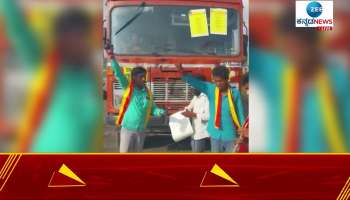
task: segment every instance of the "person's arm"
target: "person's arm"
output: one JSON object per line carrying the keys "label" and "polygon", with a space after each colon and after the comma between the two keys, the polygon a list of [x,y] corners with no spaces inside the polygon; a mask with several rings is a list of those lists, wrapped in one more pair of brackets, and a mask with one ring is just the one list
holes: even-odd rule
{"label": "person's arm", "polygon": [[205,81],[202,81],[196,78],[189,74],[186,74],[182,76],[182,80],[183,80],[201,92],[208,95],[209,93],[209,91],[210,83]]}
{"label": "person's arm", "polygon": [[185,74],[185,73],[181,65],[178,65],[176,66],[178,70],[182,75],[182,80],[183,80],[201,92],[202,92],[208,95],[209,91],[210,83],[208,82],[202,81],[196,78],[189,74]]}
{"label": "person's arm", "polygon": [[287,65],[286,60],[283,55],[277,52],[273,52],[266,49],[260,48],[256,48],[252,47],[249,51],[249,76],[250,84],[254,85],[258,85],[262,90],[263,94],[268,96],[277,94],[273,93],[279,87],[279,83],[278,78],[271,78],[274,77],[280,77],[283,71]]}
{"label": "person's arm", "polygon": [[110,61],[111,59],[111,66],[115,74],[115,76],[118,80],[122,88],[125,89],[127,88],[129,83],[128,84],[128,80],[127,78],[123,73],[121,70],[121,68],[119,64],[116,60],[115,58],[111,58]]}
{"label": "person's arm", "polygon": [[202,108],[201,112],[196,115],[201,119],[202,122],[207,122],[209,119],[209,102],[207,97],[206,96],[203,100]]}
{"label": "person's arm", "polygon": [[241,128],[240,127],[237,131],[238,135],[240,135],[240,142],[243,142],[243,138],[246,137],[248,137],[248,128],[243,128],[244,123],[245,123],[244,110],[240,94],[239,90],[235,89],[233,89],[234,101],[234,102],[236,109],[237,114]]}
{"label": "person's arm", "polygon": [[192,111],[194,106],[194,98],[193,98],[188,106],[185,107],[185,111],[186,110]]}
{"label": "person's arm", "polygon": [[151,111],[152,115],[152,116],[159,117],[160,117],[165,114],[165,110],[158,107],[157,106],[153,101],[152,109],[152,113]]}
{"label": "person's arm", "polygon": [[343,85],[339,85],[341,91],[338,98],[337,105],[333,105],[333,107],[337,106],[339,110],[335,113],[339,116],[340,119],[339,120],[343,130],[346,142],[347,150],[350,151],[350,104],[350,90],[348,89],[350,86],[349,80],[347,77],[347,80],[342,81]]}
{"label": "person's arm", "polygon": [[15,0],[0,0],[0,14],[3,18],[4,23],[6,32],[10,42],[15,50],[16,53],[21,57],[28,67],[34,68],[38,67],[42,59],[43,53],[38,40],[34,35],[25,19],[23,14]]}
{"label": "person's arm", "polygon": [[350,83],[350,70],[346,66],[346,64],[333,57],[327,57],[325,62],[327,64],[324,66],[329,78],[331,82],[332,87],[331,88],[334,96],[335,104],[330,106],[337,108],[336,116],[340,118],[338,120],[344,134],[346,142],[347,150],[350,151],[350,122],[350,107],[350,89],[349,91]]}
{"label": "person's arm", "polygon": [[334,95],[335,105],[332,106],[336,108],[336,114],[339,118],[339,122],[345,137],[346,141],[347,150],[350,151],[350,122],[350,107],[350,89],[349,91],[350,83],[350,71],[346,68],[344,64],[337,61],[333,61],[329,64],[328,71],[327,71],[329,75],[332,86],[333,93]]}
{"label": "person's arm", "polygon": [[235,89],[233,89],[234,103],[235,104],[238,118],[241,125],[242,127],[245,121],[244,112],[244,111],[242,102],[239,90]]}

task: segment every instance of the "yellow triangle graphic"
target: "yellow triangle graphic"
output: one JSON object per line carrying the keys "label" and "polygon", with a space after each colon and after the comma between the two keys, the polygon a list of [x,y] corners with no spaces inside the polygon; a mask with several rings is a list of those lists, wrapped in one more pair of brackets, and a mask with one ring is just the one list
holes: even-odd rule
{"label": "yellow triangle graphic", "polygon": [[231,178],[225,171],[216,164],[215,164],[211,170],[210,172],[230,182],[237,185],[239,184]]}
{"label": "yellow triangle graphic", "polygon": [[87,184],[79,178],[75,173],[64,164],[62,164],[62,165],[58,172],[78,182],[85,185]]}

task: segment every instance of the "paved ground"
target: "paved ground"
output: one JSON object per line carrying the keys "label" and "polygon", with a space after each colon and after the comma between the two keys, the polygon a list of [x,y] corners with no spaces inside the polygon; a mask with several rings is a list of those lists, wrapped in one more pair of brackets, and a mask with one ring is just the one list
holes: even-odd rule
{"label": "paved ground", "polygon": [[[153,129],[154,131],[146,133],[146,136],[144,148],[144,152],[190,152],[190,141],[189,139],[182,141],[178,143],[174,143],[169,132],[164,132],[161,128],[159,129]],[[109,125],[105,125],[104,146],[104,151],[107,152],[118,152],[119,150],[119,129],[114,127],[114,126]]]}
{"label": "paved ground", "polygon": [[[191,152],[190,145],[190,139],[189,139],[176,143],[172,140],[170,133],[170,128],[169,130],[167,119],[163,118],[152,118],[150,122],[149,128],[146,133],[146,136],[144,148],[144,152]],[[114,118],[106,116],[105,118],[104,147],[104,152],[119,152],[119,129],[114,126]]]}

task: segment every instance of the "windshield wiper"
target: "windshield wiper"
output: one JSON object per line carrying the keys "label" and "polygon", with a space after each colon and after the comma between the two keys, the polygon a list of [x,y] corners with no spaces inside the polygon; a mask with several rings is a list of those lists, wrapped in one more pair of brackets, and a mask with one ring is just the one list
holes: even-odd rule
{"label": "windshield wiper", "polygon": [[127,22],[117,31],[115,32],[114,36],[116,36],[118,34],[128,26],[140,16],[144,11],[144,10],[146,3],[144,2],[142,2],[140,6],[138,8],[139,12],[135,15]]}

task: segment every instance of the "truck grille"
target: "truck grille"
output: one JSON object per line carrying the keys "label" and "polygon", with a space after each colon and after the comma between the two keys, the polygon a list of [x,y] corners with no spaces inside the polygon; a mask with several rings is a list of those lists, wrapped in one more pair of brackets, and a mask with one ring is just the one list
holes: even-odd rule
{"label": "truck grille", "polygon": [[[187,102],[191,100],[193,96],[191,90],[191,86],[180,79],[166,79],[158,78],[153,80],[151,83],[151,91],[152,91],[155,102],[167,102],[171,103],[171,102],[175,103],[180,102],[178,103],[183,103]],[[120,84],[116,79],[113,83],[113,91],[114,97],[113,101],[114,107],[118,107],[121,102],[123,91]],[[149,84],[147,84],[148,86],[149,88]]]}
{"label": "truck grille", "polygon": [[122,89],[120,84],[117,80],[113,82],[113,89],[116,90],[121,90]]}
{"label": "truck grille", "polygon": [[166,93],[167,84],[165,80],[166,79],[154,79],[153,83],[152,81],[151,84],[151,88],[153,95],[154,100],[157,102],[164,102],[166,99],[167,94]]}
{"label": "truck grille", "polygon": [[192,97],[192,93],[190,92],[190,88],[191,88],[188,84],[179,79],[163,79],[157,78],[159,79],[153,79],[152,84],[151,82],[151,87],[155,101],[158,102],[183,102],[190,101]]}
{"label": "truck grille", "polygon": [[113,104],[114,108],[118,108],[120,106],[122,99],[123,91],[119,82],[120,81],[115,80],[114,82],[113,80]]}

